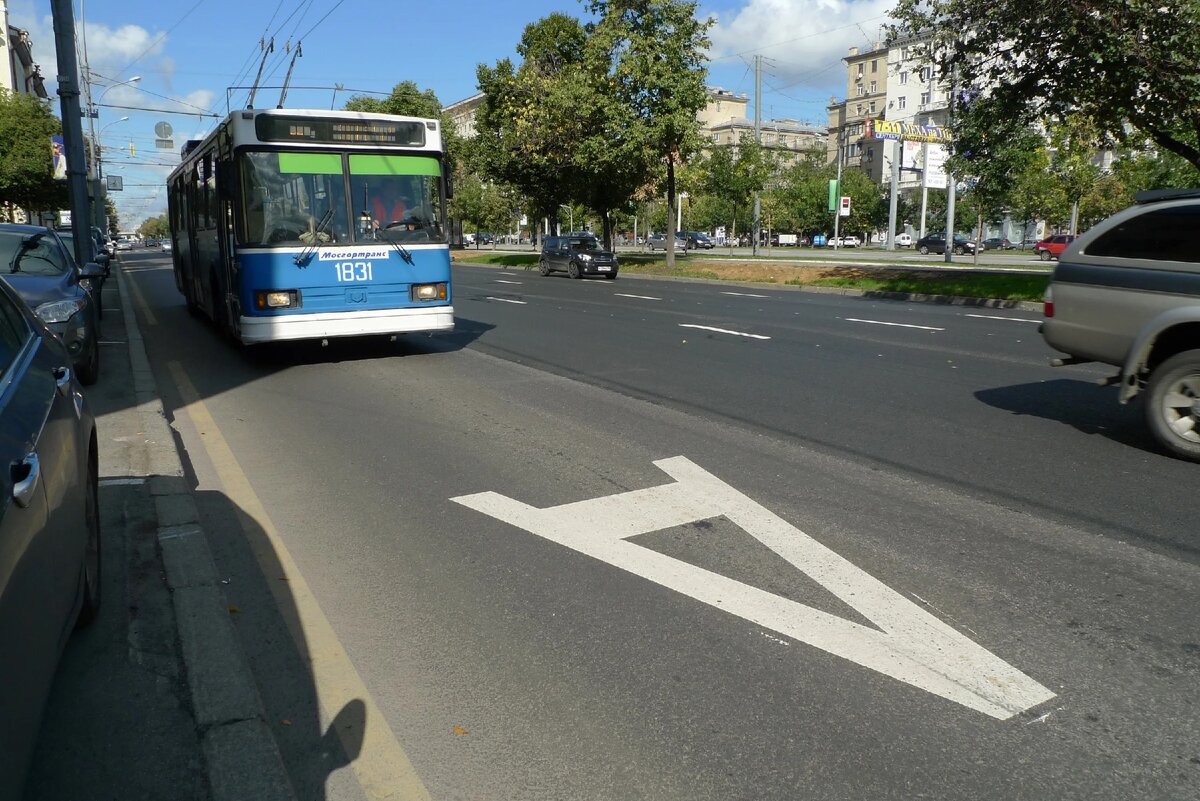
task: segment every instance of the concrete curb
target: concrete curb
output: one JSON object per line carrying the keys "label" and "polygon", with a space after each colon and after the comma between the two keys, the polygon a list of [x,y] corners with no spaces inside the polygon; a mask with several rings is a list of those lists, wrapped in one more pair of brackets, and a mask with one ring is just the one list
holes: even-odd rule
{"label": "concrete curb", "polygon": [[262,701],[231,622],[206,536],[198,521],[198,513],[148,360],[123,268],[114,270],[122,304],[137,407],[146,447],[150,487],[159,520],[157,537],[173,602],[180,645],[194,716],[199,729],[213,800],[295,801],[296,797],[277,745],[265,721]]}

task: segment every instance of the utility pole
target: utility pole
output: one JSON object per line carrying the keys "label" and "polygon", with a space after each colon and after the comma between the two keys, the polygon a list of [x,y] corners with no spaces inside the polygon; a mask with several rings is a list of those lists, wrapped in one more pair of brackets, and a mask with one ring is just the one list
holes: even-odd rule
{"label": "utility pole", "polygon": [[844,134],[847,126],[847,122],[843,114],[842,129],[838,133],[837,156],[837,165],[834,198],[834,229],[833,246],[836,251],[839,247],[840,205],[841,190],[842,164],[844,156]]}
{"label": "utility pole", "polygon": [[891,171],[891,184],[889,206],[889,228],[886,249],[890,251],[896,250],[896,235],[898,204],[898,188],[900,177],[900,165],[903,143],[902,139],[895,139],[894,144]]}
{"label": "utility pole", "polygon": [[[955,225],[956,177],[947,169],[946,173],[947,185],[947,211],[945,236],[944,263],[951,263],[954,243]],[[952,67],[950,79],[950,87],[948,121],[947,127],[952,131],[954,126],[955,105],[957,89],[955,83],[955,73]]]}
{"label": "utility pole", "polygon": [[76,54],[75,29],[72,0],[52,0],[52,12],[59,74],[57,78],[61,109],[64,146],[66,157],[76,263],[82,265],[94,260],[87,243],[91,243],[89,205],[87,191],[87,174],[83,149],[84,143],[81,121]]}
{"label": "utility pole", "polygon": [[[761,83],[762,56],[757,54],[754,58],[755,70],[755,98],[754,133],[756,146],[761,147],[761,106],[762,102]],[[752,255],[759,256],[759,249],[761,209],[761,199],[759,191],[755,189],[754,196],[753,221],[753,246]]]}

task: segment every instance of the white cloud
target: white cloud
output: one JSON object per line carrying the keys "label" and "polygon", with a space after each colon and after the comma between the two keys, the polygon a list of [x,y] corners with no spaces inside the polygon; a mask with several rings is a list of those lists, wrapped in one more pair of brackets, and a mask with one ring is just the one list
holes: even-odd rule
{"label": "white cloud", "polygon": [[730,12],[711,12],[717,21],[710,31],[712,43],[711,58],[727,61],[737,58],[750,62],[753,55],[761,55],[770,60],[764,66],[777,80],[791,86],[827,89],[845,85],[845,72],[841,61],[851,46],[866,47],[884,39],[883,25],[889,21],[886,16],[894,5],[894,0],[748,0],[740,9]]}

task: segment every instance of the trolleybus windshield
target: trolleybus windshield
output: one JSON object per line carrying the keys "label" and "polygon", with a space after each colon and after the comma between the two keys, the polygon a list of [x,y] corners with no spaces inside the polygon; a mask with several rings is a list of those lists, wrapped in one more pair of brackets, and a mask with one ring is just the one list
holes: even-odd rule
{"label": "trolleybus windshield", "polygon": [[[250,246],[331,244],[380,239],[418,243],[445,242],[441,224],[440,161],[434,156],[349,154],[313,152],[267,152],[243,151],[239,155],[243,177],[244,231],[242,243]],[[320,225],[331,210],[327,224]]]}

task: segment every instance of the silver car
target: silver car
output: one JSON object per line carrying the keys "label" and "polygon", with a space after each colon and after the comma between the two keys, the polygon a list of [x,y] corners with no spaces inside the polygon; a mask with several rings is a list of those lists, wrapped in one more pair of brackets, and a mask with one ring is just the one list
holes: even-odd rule
{"label": "silver car", "polygon": [[1160,444],[1177,456],[1200,461],[1200,250],[1194,239],[1200,225],[1200,190],[1164,190],[1139,194],[1138,204],[1105,220],[1074,241],[1061,254],[1045,296],[1045,320],[1040,329],[1048,345],[1069,355],[1053,362],[1057,365],[1098,362],[1117,366],[1121,371],[1108,382],[1119,384],[1119,402],[1125,403],[1144,392],[1146,422]]}
{"label": "silver car", "polygon": [[7,468],[0,472],[0,671],[0,798],[18,798],[35,742],[43,709],[60,656],[73,627],[86,624],[96,616],[100,600],[100,535],[98,505],[98,456],[95,424],[62,341],[34,315],[10,287],[0,281],[0,460]]}

